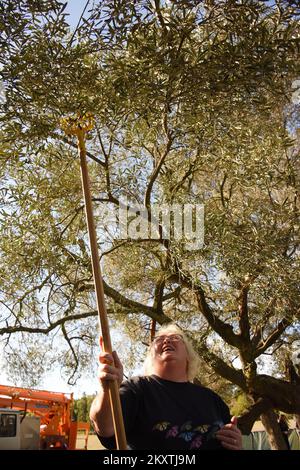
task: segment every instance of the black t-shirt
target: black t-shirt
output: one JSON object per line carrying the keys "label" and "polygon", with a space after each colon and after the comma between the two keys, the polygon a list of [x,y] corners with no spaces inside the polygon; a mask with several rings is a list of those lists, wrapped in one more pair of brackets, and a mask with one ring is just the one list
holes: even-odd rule
{"label": "black t-shirt", "polygon": [[[128,446],[132,449],[155,450],[159,449],[172,450],[189,450],[224,449],[218,440],[213,437],[215,432],[226,423],[230,422],[230,415],[228,407],[216,393],[204,387],[188,382],[175,382],[162,379],[157,376],[153,375],[145,377],[135,377],[130,380],[123,382],[120,388],[120,394]],[[102,444],[109,449],[116,449],[115,438],[105,438],[98,436]]]}

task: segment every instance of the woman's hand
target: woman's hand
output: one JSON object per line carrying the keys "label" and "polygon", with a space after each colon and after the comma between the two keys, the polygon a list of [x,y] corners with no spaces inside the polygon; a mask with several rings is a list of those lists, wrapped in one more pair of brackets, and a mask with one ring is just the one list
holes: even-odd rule
{"label": "woman's hand", "polygon": [[117,354],[114,350],[111,354],[103,351],[103,339],[100,335],[100,343],[101,351],[99,355],[98,377],[100,384],[103,389],[107,389],[110,381],[117,380],[119,386],[123,379],[123,368],[122,364],[119,359]]}
{"label": "woman's hand", "polygon": [[233,416],[229,424],[224,425],[216,434],[216,438],[221,441],[222,446],[227,449],[232,450],[242,450],[242,435],[240,431],[237,426],[237,417]]}

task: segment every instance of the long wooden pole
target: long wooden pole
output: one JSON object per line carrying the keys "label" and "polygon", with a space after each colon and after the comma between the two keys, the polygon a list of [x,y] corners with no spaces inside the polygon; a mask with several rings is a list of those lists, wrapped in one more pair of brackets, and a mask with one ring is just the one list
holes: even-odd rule
{"label": "long wooden pole", "polygon": [[[90,242],[93,273],[97,303],[98,314],[102,333],[104,350],[112,354],[112,348],[107,313],[105,303],[104,292],[100,264],[92,206],[92,201],[90,189],[90,185],[86,158],[85,137],[85,131],[79,128],[77,133],[78,145],[78,150],[80,158],[82,187],[84,196],[86,216]],[[118,450],[127,450],[127,445],[124,424],[120,399],[118,383],[114,380],[109,382],[109,388],[110,400],[117,446]]]}

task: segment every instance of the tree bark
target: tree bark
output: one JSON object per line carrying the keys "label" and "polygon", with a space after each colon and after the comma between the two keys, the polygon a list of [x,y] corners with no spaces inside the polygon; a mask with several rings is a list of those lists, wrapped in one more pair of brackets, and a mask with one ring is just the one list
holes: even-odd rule
{"label": "tree bark", "polygon": [[269,443],[272,450],[288,450],[287,446],[277,421],[277,416],[273,410],[266,410],[261,416],[261,420],[264,427],[268,436]]}
{"label": "tree bark", "polygon": [[273,403],[273,409],[279,410],[288,413],[300,414],[300,385],[293,385],[286,381],[270,376],[261,374],[256,377],[252,384],[252,395],[256,395],[258,397],[266,397]]}
{"label": "tree bark", "polygon": [[238,426],[241,431],[243,435],[249,435],[255,422],[259,417],[263,413],[264,413],[273,407],[271,401],[266,398],[259,398],[256,402],[247,409],[238,419]]}

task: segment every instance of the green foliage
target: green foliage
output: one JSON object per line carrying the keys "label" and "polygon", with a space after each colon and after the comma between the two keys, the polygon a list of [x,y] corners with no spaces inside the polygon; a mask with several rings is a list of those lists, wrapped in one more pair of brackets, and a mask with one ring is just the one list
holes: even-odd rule
{"label": "green foliage", "polygon": [[74,400],[73,413],[73,419],[77,421],[86,422],[90,422],[89,416],[89,412],[91,404],[95,396],[87,395],[84,392],[83,395],[80,399],[76,399]]}
{"label": "green foliage", "polygon": [[242,393],[235,397],[235,398],[230,408],[231,414],[234,416],[240,416],[248,409],[251,404],[251,402],[247,396],[243,393]]}

